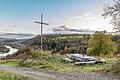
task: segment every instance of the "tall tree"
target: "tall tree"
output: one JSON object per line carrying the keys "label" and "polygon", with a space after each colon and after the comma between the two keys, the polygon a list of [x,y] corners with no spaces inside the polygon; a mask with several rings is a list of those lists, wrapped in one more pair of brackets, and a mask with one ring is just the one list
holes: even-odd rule
{"label": "tall tree", "polygon": [[105,18],[108,16],[111,16],[112,18],[111,23],[116,27],[114,29],[118,32],[120,32],[120,0],[113,0],[114,4],[113,5],[109,5],[109,3],[104,9],[104,13],[101,15],[106,17]]}
{"label": "tall tree", "polygon": [[102,55],[107,55],[111,56],[117,51],[117,47],[115,43],[113,42],[112,41],[111,36],[109,35],[105,32],[97,32],[93,35],[94,36],[90,38],[89,43],[89,48],[87,49],[88,53],[88,54],[93,55],[99,56]]}

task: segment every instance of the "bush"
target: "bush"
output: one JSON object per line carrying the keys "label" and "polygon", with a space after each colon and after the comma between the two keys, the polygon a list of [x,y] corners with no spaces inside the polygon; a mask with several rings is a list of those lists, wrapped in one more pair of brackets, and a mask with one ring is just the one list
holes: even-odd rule
{"label": "bush", "polygon": [[120,58],[114,62],[111,67],[111,72],[116,73],[114,74],[119,74],[120,76]]}
{"label": "bush", "polygon": [[51,57],[51,52],[49,51],[41,51],[37,50],[33,50],[30,52],[30,56],[33,58],[42,59],[40,60],[47,59],[50,57]]}
{"label": "bush", "polygon": [[19,65],[22,66],[32,64],[40,62],[38,61],[43,61],[48,60],[51,56],[51,52],[49,51],[42,51],[36,50],[32,50],[30,51],[28,52],[30,53],[24,53],[28,56],[25,58],[21,58],[20,62],[19,60]]}

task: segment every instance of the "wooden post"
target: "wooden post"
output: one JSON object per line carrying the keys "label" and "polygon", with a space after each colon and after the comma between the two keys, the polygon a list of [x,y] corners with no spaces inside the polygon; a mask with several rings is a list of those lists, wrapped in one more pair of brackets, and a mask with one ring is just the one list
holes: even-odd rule
{"label": "wooden post", "polygon": [[43,44],[42,39],[43,35],[42,37],[43,33],[42,35],[43,31],[43,24],[46,25],[50,25],[48,24],[43,22],[43,14],[41,14],[41,21],[39,22],[36,21],[34,22],[40,24],[41,28],[40,32],[41,36],[40,34],[41,38],[41,51],[43,51]]}
{"label": "wooden post", "polygon": [[43,47],[42,42],[42,35],[43,29],[42,31],[43,25],[42,27],[43,19],[43,14],[41,14],[41,52],[43,49],[42,45]]}

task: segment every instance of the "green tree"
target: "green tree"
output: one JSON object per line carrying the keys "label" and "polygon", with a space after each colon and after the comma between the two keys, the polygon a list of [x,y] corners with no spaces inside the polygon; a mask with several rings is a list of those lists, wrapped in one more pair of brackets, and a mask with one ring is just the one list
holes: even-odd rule
{"label": "green tree", "polygon": [[117,54],[119,54],[120,56],[120,35],[113,35],[112,40],[115,41],[118,47]]}
{"label": "green tree", "polygon": [[93,35],[89,40],[89,43],[87,51],[89,55],[101,56],[105,55],[112,56],[114,53],[115,55],[115,53],[117,50],[117,45],[112,41],[111,36],[106,33],[107,32],[103,31],[101,32],[97,32],[94,34]]}

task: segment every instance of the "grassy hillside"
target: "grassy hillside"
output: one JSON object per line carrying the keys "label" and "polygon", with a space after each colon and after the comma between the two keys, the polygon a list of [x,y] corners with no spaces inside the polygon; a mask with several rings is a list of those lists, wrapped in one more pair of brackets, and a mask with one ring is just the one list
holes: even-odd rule
{"label": "grassy hillside", "polygon": [[[88,44],[86,43],[88,40],[88,36],[74,35],[65,36],[67,35],[63,36],[57,36],[59,37],[50,36],[44,37],[44,45],[46,45],[46,49],[44,46],[44,52],[42,52],[39,50],[40,46],[40,36],[38,36],[29,40],[28,39],[25,43],[27,47],[26,47],[19,51],[15,55],[7,57],[10,59],[11,58],[20,59],[20,61],[11,61],[1,62],[1,64],[7,64],[12,63],[10,65],[18,64],[20,66],[30,67],[32,68],[45,70],[65,72],[70,71],[70,72],[74,72],[79,71],[77,72],[86,71],[91,72],[95,71],[96,72],[101,71],[110,72],[114,70],[112,69],[118,69],[119,72],[119,69],[117,68],[113,68],[117,65],[119,65],[119,63],[118,63],[111,67],[113,61],[113,57],[109,58],[107,58],[104,56],[102,56],[102,58],[105,58],[107,62],[106,64],[102,64],[88,65],[74,65],[71,63],[65,63],[63,59],[64,59],[65,56],[58,53],[64,53],[64,48],[63,50],[62,46],[64,47],[66,44],[69,52],[67,53],[82,53],[84,52],[83,49],[86,50],[85,47]],[[119,39],[113,37],[112,41],[118,41]],[[79,48],[80,46],[84,46],[80,48]],[[58,50],[58,52],[56,51],[55,53],[55,50]],[[96,56],[100,58],[101,56]],[[114,57],[117,56],[116,54]],[[26,43],[29,42],[29,44]],[[120,42],[116,43],[119,44],[119,43]],[[59,50],[60,48],[60,52]],[[119,54],[119,51],[118,52]]]}
{"label": "grassy hillside", "polygon": [[34,50],[28,53],[29,55],[25,58],[24,58],[21,60],[20,61],[19,65],[21,66],[35,68],[33,69],[47,70],[51,71],[64,72],[83,72],[81,71],[90,72],[94,72],[98,71],[97,72],[102,70],[104,69],[112,63],[112,59],[105,58],[107,59],[107,64],[103,64],[87,65],[75,65],[71,63],[67,63],[63,61],[65,60],[63,60],[65,56],[64,55],[56,54],[51,54],[51,52],[49,51],[41,52],[38,50]]}

